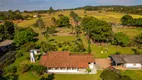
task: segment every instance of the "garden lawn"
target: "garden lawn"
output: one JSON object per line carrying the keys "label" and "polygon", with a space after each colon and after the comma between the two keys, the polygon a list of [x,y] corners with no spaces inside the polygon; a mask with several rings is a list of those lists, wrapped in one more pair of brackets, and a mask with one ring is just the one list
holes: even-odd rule
{"label": "garden lawn", "polygon": [[[93,54],[95,58],[106,58],[112,54],[114,54],[118,51],[122,52],[120,53],[123,54],[134,54],[133,49],[132,51],[132,47],[125,47],[117,46],[109,44],[99,45],[101,44],[96,44],[92,43],[91,46],[92,54]],[[81,38],[83,41],[83,45],[84,43],[86,50],[88,48],[88,44],[87,39],[82,33]],[[101,51],[105,52],[102,54]],[[107,52],[104,51],[108,50],[107,51]]]}
{"label": "garden lawn", "polygon": [[122,76],[123,75],[127,75],[128,76],[133,80],[142,80],[142,70],[127,70],[125,71],[121,71]]}
{"label": "garden lawn", "polygon": [[25,73],[20,74],[19,78],[18,76],[18,80],[39,80],[40,78],[40,77],[34,74],[32,73],[34,72],[29,72]]}
{"label": "garden lawn", "polygon": [[[100,77],[100,76],[102,72],[103,71],[98,71],[97,74],[55,74],[54,78],[55,76],[55,80],[101,80]],[[42,76],[38,76],[34,74],[32,73],[34,72],[28,72],[23,74],[22,73],[19,77],[19,80],[39,80],[41,77]],[[47,76],[47,74],[43,75],[46,76]]]}
{"label": "garden lawn", "polygon": [[77,38],[74,36],[52,36],[48,39],[52,40],[53,39],[58,42],[67,41],[69,41],[70,42],[75,40]]}
{"label": "garden lawn", "polygon": [[30,20],[26,20],[18,24],[17,25],[17,26],[25,28],[26,27],[32,26],[36,21],[38,19],[36,18]]}
{"label": "garden lawn", "polygon": [[[55,77],[54,75],[55,79],[56,80],[101,80],[100,76],[102,72],[103,71],[99,70],[98,69],[97,74],[88,74],[90,75],[86,74],[55,74]],[[129,70],[125,71],[121,71],[122,76],[123,75],[127,75],[128,76],[133,80],[142,80],[142,71],[140,70]],[[20,74],[20,75],[18,79],[21,80],[38,80],[42,77],[40,76],[35,75],[33,72],[26,72],[28,73]],[[42,76],[49,76],[46,74],[44,75]]]}
{"label": "garden lawn", "polygon": [[113,27],[113,29],[114,33],[121,32],[122,32],[127,35],[132,39],[137,35],[141,33],[142,32],[142,28],[130,27],[120,27],[116,28],[118,27]]}
{"label": "garden lawn", "polygon": [[[109,43],[107,46],[100,46],[101,45],[91,44],[92,53],[95,56],[95,58],[106,58],[111,55],[114,54],[118,51],[121,52],[121,54],[134,54],[134,52],[133,52],[131,47],[120,47],[120,46],[110,45]],[[103,51],[103,53],[100,52]],[[107,50],[107,51],[106,50]],[[106,51],[106,52],[105,52]]]}

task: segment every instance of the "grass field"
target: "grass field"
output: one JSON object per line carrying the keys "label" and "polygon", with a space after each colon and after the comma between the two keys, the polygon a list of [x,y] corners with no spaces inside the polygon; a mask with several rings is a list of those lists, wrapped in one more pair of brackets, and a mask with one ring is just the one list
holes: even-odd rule
{"label": "grass field", "polygon": [[132,80],[142,80],[142,70],[126,70],[128,71],[124,71],[120,72],[124,75],[128,75]]}
{"label": "grass field", "polygon": [[53,39],[57,41],[58,42],[67,41],[71,42],[69,41],[73,41],[77,38],[74,36],[53,36],[49,38],[52,39]]}
{"label": "grass field", "polygon": [[[55,74],[54,78],[55,76],[55,80],[101,80],[100,76],[102,72],[103,71],[97,71],[97,74],[93,74],[95,75],[91,74],[87,75],[86,73],[86,75],[72,74]],[[126,71],[121,71],[121,74],[124,75],[131,76],[129,77],[133,80],[142,80],[142,74],[141,76],[142,72],[142,71],[138,70],[128,70]],[[39,80],[41,76],[38,76],[31,72],[26,72],[28,73],[25,73],[19,76],[19,80]],[[46,74],[42,76],[47,76],[47,74]]]}
{"label": "grass field", "polygon": [[116,34],[118,32],[122,32],[129,36],[131,39],[134,38],[134,37],[142,32],[142,28],[130,27],[120,27],[116,28],[118,27],[113,27],[113,30]]}
{"label": "grass field", "polygon": [[[96,58],[106,58],[112,54],[114,54],[118,51],[122,53],[120,54],[134,54],[134,52],[133,52],[131,47],[124,47],[116,46],[108,44],[107,46],[103,46],[94,44],[91,45],[92,53],[95,57]],[[103,53],[100,52],[103,51]],[[106,51],[106,52],[105,53],[105,51]]]}
{"label": "grass field", "polygon": [[[100,45],[95,43],[94,45],[94,43],[92,44],[91,45],[92,54],[93,54],[95,58],[106,58],[112,54],[114,54],[118,51],[119,51],[123,54],[134,54],[133,50],[132,52],[132,47],[125,47],[117,46],[109,44]],[[84,43],[86,50],[88,46],[87,38],[83,35],[81,35],[82,41],[83,39],[83,45]],[[103,51],[103,53],[100,52]],[[106,51],[108,52],[105,52]]]}
{"label": "grass field", "polygon": [[17,26],[25,28],[26,27],[32,26],[35,22],[36,22],[37,18],[34,18],[34,19],[22,21],[21,23],[17,24]]}
{"label": "grass field", "polygon": [[[100,77],[100,75],[102,71],[98,71],[97,74],[88,74],[90,75],[86,74],[55,74],[54,78],[55,76],[55,80],[101,80]],[[39,80],[41,76],[38,76],[32,73],[32,72],[28,72],[19,76],[19,80]],[[47,74],[43,75],[46,76],[47,76]]]}

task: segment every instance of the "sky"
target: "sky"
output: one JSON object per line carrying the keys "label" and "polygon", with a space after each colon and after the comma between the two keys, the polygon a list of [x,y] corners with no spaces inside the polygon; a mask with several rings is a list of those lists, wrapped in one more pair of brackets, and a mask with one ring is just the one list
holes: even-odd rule
{"label": "sky", "polygon": [[46,10],[50,8],[48,7],[53,7],[55,9],[62,9],[73,8],[80,7],[88,5],[96,6],[101,5],[142,5],[142,0],[0,0],[0,11],[11,10],[15,10],[19,9],[20,11],[27,10]]}

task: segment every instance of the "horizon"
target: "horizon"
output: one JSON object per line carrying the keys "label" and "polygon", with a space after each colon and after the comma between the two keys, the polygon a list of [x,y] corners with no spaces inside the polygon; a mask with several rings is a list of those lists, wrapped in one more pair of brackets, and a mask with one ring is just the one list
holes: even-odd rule
{"label": "horizon", "polygon": [[0,11],[17,10],[23,11],[26,10],[30,11],[37,10],[47,10],[50,8],[48,7],[53,7],[55,9],[69,9],[74,8],[88,6],[86,5],[95,6],[106,6],[115,5],[126,6],[141,5],[142,1],[140,0],[124,0],[126,1],[121,0],[117,1],[119,0],[106,0],[108,1],[102,0],[98,0],[100,1],[94,0],[76,0],[78,1],[74,0],[69,1],[67,0],[59,0],[61,1],[55,0],[0,0]]}

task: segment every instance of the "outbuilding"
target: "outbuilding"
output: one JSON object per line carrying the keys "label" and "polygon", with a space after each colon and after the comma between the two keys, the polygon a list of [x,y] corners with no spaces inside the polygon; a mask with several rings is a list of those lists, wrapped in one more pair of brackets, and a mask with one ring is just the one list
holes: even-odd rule
{"label": "outbuilding", "polygon": [[112,63],[112,65],[117,66],[122,66],[126,68],[132,68],[141,69],[142,67],[142,55],[126,54],[124,55],[112,55],[110,56]]}

